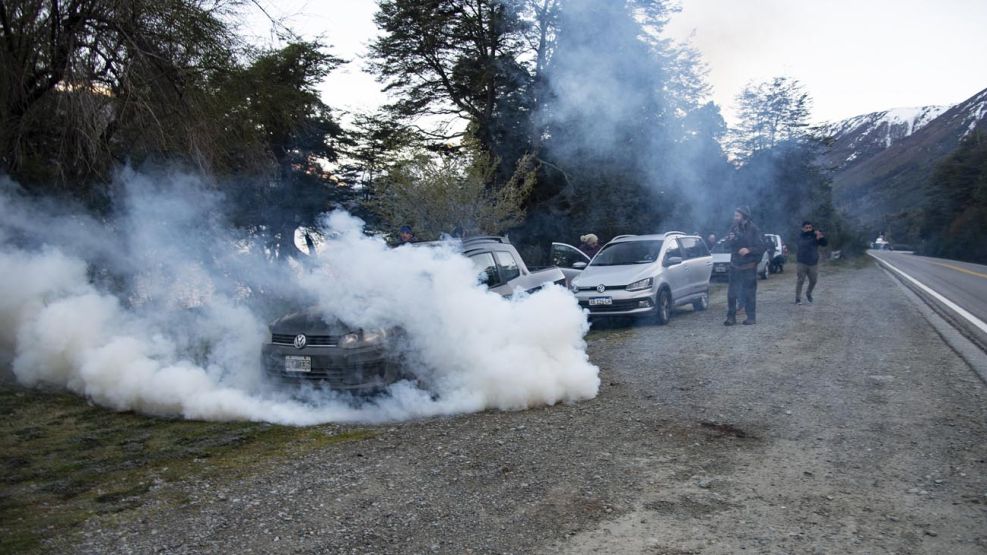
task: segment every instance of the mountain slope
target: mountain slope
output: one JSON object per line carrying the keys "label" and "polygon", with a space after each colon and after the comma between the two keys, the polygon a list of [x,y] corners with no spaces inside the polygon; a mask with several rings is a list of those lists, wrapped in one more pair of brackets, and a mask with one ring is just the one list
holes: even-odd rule
{"label": "mountain slope", "polygon": [[876,155],[921,129],[951,107],[947,106],[926,106],[914,108],[900,108],[856,116],[839,122],[824,124],[815,130],[816,135],[827,138],[831,141],[822,160],[824,166],[836,171],[842,171]]}
{"label": "mountain slope", "polygon": [[[836,148],[841,142],[838,136],[826,158],[833,170],[833,188],[837,206],[849,214],[863,220],[884,220],[888,215],[919,208],[925,201],[925,188],[935,166],[956,150],[961,140],[976,127],[987,125],[987,88],[969,99],[950,108],[923,125],[918,126],[922,116],[912,122],[912,132],[896,140],[889,125],[885,136],[878,129],[869,134],[857,134],[858,137],[884,138],[890,137],[890,146],[880,149],[874,148],[874,142],[866,143],[867,148],[862,148],[863,140],[858,138],[856,156],[848,162],[845,158],[838,164],[839,157],[852,155]],[[843,136],[846,145],[853,140]],[[934,109],[925,113],[932,114]]]}

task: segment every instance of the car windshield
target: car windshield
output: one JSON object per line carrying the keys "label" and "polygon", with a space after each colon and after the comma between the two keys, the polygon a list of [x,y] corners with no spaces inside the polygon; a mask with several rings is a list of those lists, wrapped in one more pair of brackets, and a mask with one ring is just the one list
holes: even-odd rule
{"label": "car windshield", "polygon": [[649,241],[630,241],[610,244],[597,254],[590,266],[609,266],[643,264],[648,264],[657,260],[663,241],[657,240]]}

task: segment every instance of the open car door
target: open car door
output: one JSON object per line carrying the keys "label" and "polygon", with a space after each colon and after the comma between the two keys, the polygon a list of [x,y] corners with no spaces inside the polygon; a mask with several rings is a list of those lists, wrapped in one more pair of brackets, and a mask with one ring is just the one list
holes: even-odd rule
{"label": "open car door", "polygon": [[565,276],[566,280],[566,286],[568,289],[572,279],[581,273],[591,260],[588,256],[577,248],[568,244],[553,242],[551,246],[550,257],[551,263],[559,268]]}

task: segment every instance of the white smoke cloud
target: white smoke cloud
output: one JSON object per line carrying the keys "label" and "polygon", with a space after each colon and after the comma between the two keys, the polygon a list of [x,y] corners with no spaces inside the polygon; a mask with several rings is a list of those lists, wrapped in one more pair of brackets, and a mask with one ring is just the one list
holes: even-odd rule
{"label": "white smoke cloud", "polygon": [[[193,176],[150,177],[132,172],[122,173],[119,215],[101,222],[22,198],[8,181],[0,190],[0,358],[22,385],[64,388],[111,409],[204,420],[249,420],[301,425],[325,422],[378,422],[491,409],[510,410],[593,398],[599,387],[598,369],[588,361],[583,338],[589,325],[574,299],[564,289],[553,287],[508,301],[478,285],[471,263],[454,252],[454,246],[388,248],[381,240],[364,235],[361,221],[340,211],[326,216],[323,230],[330,239],[315,262],[296,270],[266,261],[261,248],[223,225],[223,197],[207,190]],[[358,404],[350,397],[325,390],[272,388],[263,378],[259,350],[268,337],[266,322],[273,299],[284,299],[284,311],[293,303],[314,303],[324,314],[363,328],[401,326],[407,333],[407,358],[429,390],[402,381],[380,396]]]}

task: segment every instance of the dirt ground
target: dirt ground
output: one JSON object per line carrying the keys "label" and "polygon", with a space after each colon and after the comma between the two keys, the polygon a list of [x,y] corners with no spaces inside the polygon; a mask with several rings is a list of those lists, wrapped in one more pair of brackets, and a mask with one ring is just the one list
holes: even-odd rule
{"label": "dirt ground", "polygon": [[[881,269],[869,264],[859,267],[823,267],[815,305],[793,306],[794,275],[791,271],[760,282],[758,326],[722,326],[726,290],[718,285],[707,313],[683,309],[668,326],[610,326],[592,331],[588,339],[591,360],[600,366],[603,386],[593,401],[512,413],[492,412],[370,428],[361,438],[271,461],[260,458],[248,472],[169,482],[150,488],[136,508],[88,522],[71,541],[54,529],[45,549],[63,552],[502,553],[970,553],[987,553],[987,389],[968,364],[945,343],[900,286]],[[324,426],[326,435],[352,433],[352,427]]]}

